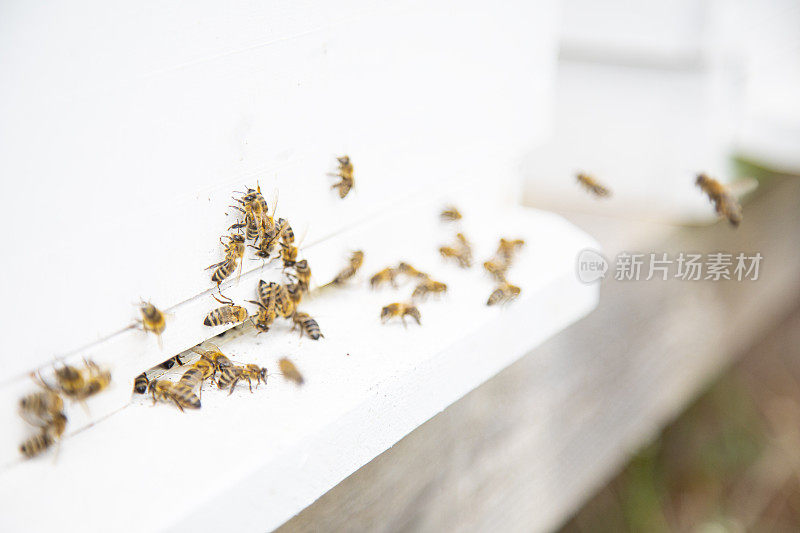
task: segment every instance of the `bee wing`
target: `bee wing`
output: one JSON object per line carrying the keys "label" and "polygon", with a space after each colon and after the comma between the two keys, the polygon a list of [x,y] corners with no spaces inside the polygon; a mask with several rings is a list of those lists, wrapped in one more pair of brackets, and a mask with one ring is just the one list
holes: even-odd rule
{"label": "bee wing", "polygon": [[758,181],[754,178],[746,177],[748,178],[741,178],[727,185],[730,194],[737,198],[740,198],[756,190],[758,186]]}

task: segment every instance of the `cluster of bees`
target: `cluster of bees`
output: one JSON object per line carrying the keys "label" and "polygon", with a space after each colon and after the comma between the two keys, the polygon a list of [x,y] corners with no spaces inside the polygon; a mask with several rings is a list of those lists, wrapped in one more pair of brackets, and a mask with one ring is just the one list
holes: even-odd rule
{"label": "cluster of bees", "polygon": [[400,318],[405,327],[407,316],[411,317],[417,324],[421,326],[421,314],[416,304],[425,300],[431,295],[441,295],[447,293],[447,284],[434,280],[430,275],[415,268],[407,262],[401,262],[395,267],[387,267],[371,276],[369,281],[370,287],[374,290],[378,289],[387,284],[394,288],[398,288],[398,280],[417,281],[416,285],[412,292],[410,301],[390,303],[381,309],[380,318],[383,324],[393,318]]}
{"label": "cluster of bees", "polygon": [[50,384],[37,374],[33,376],[41,389],[25,396],[19,401],[19,408],[22,418],[37,429],[36,433],[20,445],[20,453],[29,458],[37,456],[49,448],[60,439],[66,429],[67,419],[64,410],[63,396],[75,401],[83,402],[88,398],[106,389],[111,380],[111,373],[89,360],[84,360],[84,368],[79,368],[68,365],[64,365],[54,370],[55,385]]}
{"label": "cluster of bees", "polygon": [[[721,217],[725,218],[733,227],[738,227],[742,220],[742,209],[731,190],[715,179],[710,177],[706,173],[701,173],[696,178],[695,183],[714,205],[715,212]],[[611,191],[604,186],[598,183],[596,179],[584,173],[577,173],[577,182],[598,198],[605,198],[611,196]]]}
{"label": "cluster of bees", "polygon": [[[200,356],[198,360],[187,366],[177,381],[166,379],[158,379],[148,380],[147,373],[143,373],[135,379],[134,390],[141,394],[149,391],[154,403],[161,401],[173,404],[182,411],[186,409],[197,409],[201,408],[202,389],[208,379],[221,390],[229,389],[229,395],[233,393],[237,384],[246,382],[251,393],[254,383],[257,388],[262,382],[266,385],[268,374],[267,369],[256,364],[236,364],[216,346],[209,342],[191,349]],[[283,358],[278,363],[283,376],[299,385],[303,383],[304,379],[293,363],[288,358]],[[180,359],[176,357],[178,363],[182,364]]]}
{"label": "cluster of bees", "polygon": [[519,287],[508,282],[506,275],[509,269],[512,265],[516,254],[525,244],[524,240],[520,239],[511,239],[501,238],[497,250],[492,258],[484,262],[483,266],[485,271],[497,282],[497,286],[490,295],[487,301],[487,305],[490,306],[507,303],[518,297],[521,291]]}

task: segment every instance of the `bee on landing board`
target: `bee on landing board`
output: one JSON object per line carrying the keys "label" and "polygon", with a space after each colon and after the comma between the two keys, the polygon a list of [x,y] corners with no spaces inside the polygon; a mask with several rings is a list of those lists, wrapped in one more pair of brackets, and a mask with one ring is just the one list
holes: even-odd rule
{"label": "bee on landing board", "polygon": [[580,185],[581,185],[597,197],[600,198],[605,198],[611,196],[611,191],[597,182],[594,178],[584,173],[578,173],[576,177]]}
{"label": "bee on landing board", "polygon": [[500,304],[505,304],[510,302],[518,297],[521,291],[520,288],[507,282],[504,282],[493,291],[487,301],[487,306],[492,306]]}
{"label": "bee on landing board", "polygon": [[393,317],[400,317],[404,326],[408,326],[404,317],[409,316],[415,320],[419,326],[421,323],[421,316],[419,311],[415,305],[406,303],[392,303],[382,308],[381,315],[381,320],[383,324]]}
{"label": "bee on landing board", "polygon": [[218,347],[210,343],[205,343],[204,347],[197,346],[192,348],[192,351],[201,355],[201,360],[208,362],[213,368],[211,379],[213,380],[217,372],[221,372],[225,368],[233,365],[232,361],[220,351]]}
{"label": "bee on landing board", "polygon": [[281,358],[279,361],[279,367],[280,371],[284,378],[289,380],[293,382],[297,385],[302,385],[304,382],[304,378],[292,361],[287,358]]}
{"label": "bee on landing board", "polygon": [[332,185],[330,189],[336,189],[341,199],[345,198],[354,186],[354,167],[348,155],[345,155],[337,158],[339,168],[337,173],[330,173],[327,175],[339,177],[340,181]]}
{"label": "bee on landing board", "polygon": [[141,374],[136,377],[134,381],[134,385],[133,389],[135,393],[140,394],[145,394],[147,391],[149,383],[146,372],[142,372]]}
{"label": "bee on landing board", "polygon": [[166,327],[165,314],[149,302],[142,301],[139,306],[140,312],[142,317],[141,322],[143,330],[154,333],[157,337],[160,348],[162,345],[161,336]]}
{"label": "bee on landing board", "polygon": [[[309,290],[311,275],[311,270],[307,260],[303,258],[303,260],[296,262],[294,266],[294,276],[297,280],[300,288],[303,292],[307,292]],[[299,299],[298,301],[295,303],[299,303]]]}
{"label": "bee on landing board", "polygon": [[313,340],[317,340],[321,337],[324,337],[317,322],[309,314],[302,312],[295,312],[292,316],[293,325],[292,330],[299,326],[301,336],[304,333]]}
{"label": "bee on landing board", "polygon": [[236,384],[241,380],[246,380],[248,384],[250,392],[252,393],[252,381],[256,380],[256,388],[262,381],[266,386],[267,380],[267,369],[254,364],[248,364],[242,366],[234,365],[223,370],[220,375],[217,384],[220,389],[230,388],[229,395],[233,394]]}
{"label": "bee on landing board", "polygon": [[248,319],[248,311],[243,307],[235,305],[231,299],[220,294],[221,298],[211,295],[215,300],[224,305],[213,310],[206,315],[203,322],[207,326],[218,326],[226,324],[238,324]]}
{"label": "bee on landing board", "polygon": [[257,291],[259,301],[248,301],[260,307],[259,311],[251,320],[255,318],[253,323],[259,333],[267,332],[278,315],[278,297],[279,285],[274,282],[267,282],[260,280]]}
{"label": "bee on landing board", "polygon": [[198,409],[202,406],[199,398],[192,390],[184,386],[163,379],[150,382],[149,389],[153,399],[153,405],[159,400],[166,402],[171,402],[183,412],[185,408],[192,409]]}
{"label": "bee on landing board", "polygon": [[741,207],[728,188],[723,185],[718,181],[701,172],[696,179],[696,185],[709,197],[710,201],[714,203],[714,207],[717,214],[727,219],[732,226],[738,227],[742,220],[742,212]]}

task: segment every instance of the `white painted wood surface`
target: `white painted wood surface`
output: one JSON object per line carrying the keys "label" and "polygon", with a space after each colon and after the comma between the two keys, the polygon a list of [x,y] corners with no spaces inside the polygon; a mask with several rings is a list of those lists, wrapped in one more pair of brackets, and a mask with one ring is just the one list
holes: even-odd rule
{"label": "white painted wood surface", "polygon": [[[320,321],[325,338],[317,342],[299,337],[282,324],[266,335],[237,337],[219,344],[235,361],[260,363],[275,373],[278,358],[289,354],[308,380],[301,389],[275,376],[251,395],[242,387],[232,397],[209,386],[204,392],[202,410],[182,414],[169,405],[153,405],[138,395],[122,409],[85,430],[65,437],[55,465],[51,456],[5,465],[0,474],[0,530],[49,531],[64,522],[80,521],[82,531],[124,531],[222,529],[263,531],[275,528],[402,437],[560,329],[592,310],[597,300],[597,287],[580,283],[573,272],[577,251],[597,243],[558,216],[533,210],[484,211],[479,201],[466,208],[464,229],[476,245],[476,258],[491,255],[500,234],[519,236],[529,242],[509,276],[524,289],[519,301],[504,308],[488,308],[484,302],[493,285],[477,267],[465,271],[441,262],[435,245],[453,230],[433,232],[439,199],[413,208],[417,215],[400,227],[390,212],[372,225],[355,228],[330,245],[340,254],[354,245],[367,249],[366,263],[357,287],[323,292],[302,306]],[[412,257],[416,266],[449,283],[447,297],[421,304],[422,326],[380,325],[379,308],[410,293],[412,286],[373,292],[366,288],[367,275],[389,264]],[[48,501],[48,513],[30,512],[37,501]],[[387,239],[398,246],[380,246]]]}
{"label": "white painted wood surface", "polygon": [[[490,8],[483,2],[462,2],[456,10],[445,2],[256,2],[241,0],[224,3],[139,2],[134,6],[88,0],[76,3],[4,4],[0,23],[0,119],[0,174],[4,179],[4,209],[0,210],[0,227],[10,247],[0,273],[8,282],[0,318],[7,344],[0,357],[0,384],[7,384],[60,356],[78,356],[99,340],[115,341],[120,360],[154,360],[152,338],[123,332],[138,315],[133,303],[143,297],[168,310],[213,288],[204,267],[220,260],[219,236],[232,221],[224,215],[232,190],[259,181],[269,200],[279,190],[279,213],[288,217],[307,247],[425,192],[492,176],[495,192],[515,189],[514,168],[523,149],[540,139],[547,126],[546,119],[554,55],[554,1],[504,3]],[[349,153],[356,166],[357,188],[342,202],[329,189],[335,154]],[[174,324],[166,329],[164,354],[187,347],[188,340],[172,335],[180,328]]]}

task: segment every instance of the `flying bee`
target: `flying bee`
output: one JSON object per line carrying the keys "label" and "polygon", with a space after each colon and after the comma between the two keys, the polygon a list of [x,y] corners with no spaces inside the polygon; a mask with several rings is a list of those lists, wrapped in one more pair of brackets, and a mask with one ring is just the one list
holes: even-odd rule
{"label": "flying bee", "polygon": [[133,389],[135,393],[142,394],[146,394],[149,382],[146,372],[142,372],[141,374],[136,377],[134,381],[134,385]]}
{"label": "flying bee", "polygon": [[349,261],[348,266],[337,274],[332,281],[325,285],[323,287],[334,286],[338,286],[342,285],[355,276],[362,265],[364,260],[364,252],[360,250],[352,252]]}
{"label": "flying bee", "polygon": [[294,275],[298,282],[299,286],[302,291],[308,291],[310,283],[311,275],[311,270],[307,260],[303,258],[303,260],[296,262],[294,266]]}
{"label": "flying bee", "polygon": [[525,241],[522,239],[509,239],[501,238],[498,247],[496,254],[498,256],[505,260],[509,265],[513,261],[515,253],[525,246]]}
{"label": "flying bee", "polygon": [[157,337],[160,348],[162,345],[161,336],[166,327],[165,314],[149,302],[142,301],[139,306],[142,318],[141,321],[143,330],[153,332]]}
{"label": "flying bee", "polygon": [[496,258],[494,258],[483,263],[484,269],[497,281],[502,283],[506,281],[506,274],[509,267],[507,263]]}
{"label": "flying bee", "polygon": [[354,185],[354,167],[348,155],[345,155],[341,157],[337,157],[338,165],[338,173],[329,173],[328,175],[338,177],[341,180],[330,187],[337,190],[341,199],[344,199],[353,187]]}
{"label": "flying bee", "polygon": [[315,319],[308,314],[303,312],[295,312],[292,317],[293,325],[292,329],[299,327],[301,337],[304,332],[313,340],[317,340],[321,337],[324,337],[321,332],[318,324]]}
{"label": "flying bee", "polygon": [[45,427],[37,434],[23,442],[20,446],[20,452],[27,458],[31,458],[39,455],[51,447],[54,442],[60,439],[66,429],[67,418],[62,411],[55,414],[51,423]]}
{"label": "flying bee", "polygon": [[472,264],[472,248],[470,243],[462,233],[458,233],[456,236],[456,244],[453,246],[443,246],[439,248],[440,255],[445,259],[451,259],[456,261],[461,268],[469,268]]}
{"label": "flying bee", "polygon": [[445,283],[437,281],[431,279],[427,279],[419,283],[415,288],[412,294],[412,300],[425,300],[429,294],[444,294],[447,290],[447,286]]}
{"label": "flying bee", "polygon": [[215,300],[224,305],[213,310],[206,315],[203,322],[207,326],[218,326],[226,324],[236,324],[247,320],[248,316],[247,308],[235,305],[231,299],[221,295],[222,300],[215,295],[211,295]]}
{"label": "flying bee", "polygon": [[457,247],[445,246],[441,246],[439,249],[440,255],[445,259],[454,259],[461,268],[469,268],[471,265],[471,258],[465,254],[463,249]]}
{"label": "flying bee", "polygon": [[63,401],[60,395],[53,391],[45,389],[25,396],[19,401],[19,408],[21,416],[28,422],[33,425],[40,427],[44,427],[50,425],[53,421],[56,414],[60,413],[63,409]]}
{"label": "flying bee", "polygon": [[408,263],[404,262],[400,262],[397,268],[399,272],[411,278],[427,278],[430,276],[426,273],[418,270]]}
{"label": "flying bee", "polygon": [[296,367],[293,362],[286,358],[281,358],[279,361],[279,368],[282,375],[287,379],[293,382],[298,385],[302,385],[304,383],[304,379],[302,375]]}
{"label": "flying bee", "polygon": [[240,380],[247,380],[251,394],[252,392],[252,380],[256,380],[256,388],[263,381],[266,386],[267,380],[267,369],[254,364],[248,364],[241,366],[233,366],[226,369],[221,374],[217,383],[220,389],[230,388],[229,395],[233,393],[236,385]]}
{"label": "flying bee", "polygon": [[741,207],[729,189],[716,180],[701,172],[696,179],[696,184],[709,198],[714,203],[714,207],[717,214],[726,218],[732,226],[738,227],[742,220],[742,212]]}
{"label": "flying bee", "polygon": [[372,289],[376,289],[387,283],[396,288],[397,287],[396,278],[399,274],[399,270],[391,267],[388,267],[378,272],[371,277],[369,282]]}
{"label": "flying bee", "polygon": [[56,386],[54,387],[48,384],[39,376],[38,381],[48,390],[62,393],[66,396],[72,399],[81,401],[105,389],[111,381],[111,375],[109,371],[102,369],[92,361],[84,359],[85,369],[78,369],[72,366],[68,365],[56,369],[54,373],[56,378]]}
{"label": "flying bee", "polygon": [[406,303],[392,303],[382,308],[381,315],[381,320],[383,324],[393,317],[400,317],[404,326],[407,326],[405,319],[407,315],[414,319],[421,326],[421,316],[419,311],[415,305]]}
{"label": "flying bee", "polygon": [[150,381],[149,390],[153,398],[154,405],[157,400],[174,403],[183,412],[184,408],[197,409],[201,408],[201,402],[198,396],[190,389],[184,386],[180,386],[167,380],[161,380]]}
{"label": "flying bee", "polygon": [[442,222],[453,222],[462,219],[462,215],[456,207],[452,205],[444,207],[440,214],[440,218]]}
{"label": "flying bee", "polygon": [[487,301],[487,306],[492,306],[500,304],[505,304],[510,302],[518,297],[521,291],[520,288],[507,282],[504,282],[496,288],[491,294]]}
{"label": "flying bee", "polygon": [[597,182],[596,179],[584,173],[578,173],[576,177],[578,182],[585,188],[599,198],[609,197],[611,195],[611,191]]}

